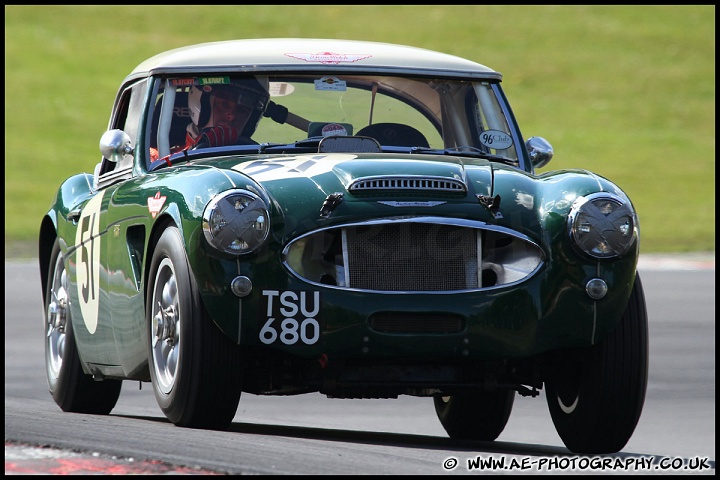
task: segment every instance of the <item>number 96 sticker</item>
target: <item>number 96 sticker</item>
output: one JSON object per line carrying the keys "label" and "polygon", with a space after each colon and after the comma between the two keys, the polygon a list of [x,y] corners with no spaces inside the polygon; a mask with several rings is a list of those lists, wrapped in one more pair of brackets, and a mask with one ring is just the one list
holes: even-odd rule
{"label": "number 96 sticker", "polygon": [[263,290],[263,312],[261,320],[263,323],[259,335],[260,342],[268,345],[278,342],[287,345],[303,344],[310,345],[317,343],[320,337],[320,291],[287,291]]}
{"label": "number 96 sticker", "polygon": [[498,150],[506,149],[512,146],[513,142],[512,137],[507,133],[497,130],[488,130],[481,133],[480,138],[480,142],[486,147]]}

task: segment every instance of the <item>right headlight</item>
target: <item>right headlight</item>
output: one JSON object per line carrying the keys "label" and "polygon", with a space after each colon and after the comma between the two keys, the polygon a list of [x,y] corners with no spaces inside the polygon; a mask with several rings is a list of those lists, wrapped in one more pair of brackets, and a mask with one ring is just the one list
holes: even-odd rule
{"label": "right headlight", "polygon": [[568,228],[571,239],[581,251],[593,257],[602,259],[620,256],[626,253],[633,243],[637,235],[637,218],[632,206],[626,203],[618,196],[604,192],[600,192],[576,199],[572,206],[568,219]]}
{"label": "right headlight", "polygon": [[269,213],[267,205],[257,194],[244,190],[231,190],[218,195],[209,202],[204,211],[203,216],[202,226],[205,237],[211,245],[221,251],[233,254],[242,254],[249,253],[255,250],[266,240],[269,230]]}

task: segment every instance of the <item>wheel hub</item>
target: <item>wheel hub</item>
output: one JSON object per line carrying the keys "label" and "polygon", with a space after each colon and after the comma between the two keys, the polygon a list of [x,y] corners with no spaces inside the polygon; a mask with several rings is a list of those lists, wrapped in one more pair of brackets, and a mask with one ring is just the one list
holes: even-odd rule
{"label": "wheel hub", "polygon": [[54,330],[64,331],[66,321],[67,303],[67,296],[63,287],[61,287],[57,292],[53,292],[53,298],[48,307],[48,321],[49,329]]}
{"label": "wheel hub", "polygon": [[175,306],[173,305],[163,308],[162,304],[158,301],[158,310],[155,316],[155,330],[154,334],[155,338],[154,347],[158,341],[166,341],[171,347],[175,342],[175,336],[177,319]]}

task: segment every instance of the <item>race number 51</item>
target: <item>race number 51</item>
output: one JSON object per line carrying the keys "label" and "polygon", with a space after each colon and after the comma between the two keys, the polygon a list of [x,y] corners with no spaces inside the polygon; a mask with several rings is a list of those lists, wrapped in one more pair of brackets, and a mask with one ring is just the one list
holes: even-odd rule
{"label": "race number 51", "polygon": [[102,205],[103,191],[87,203],[80,216],[76,233],[76,268],[78,296],[83,320],[88,330],[91,334],[95,332],[98,323],[99,295],[100,249],[99,224],[101,204]]}

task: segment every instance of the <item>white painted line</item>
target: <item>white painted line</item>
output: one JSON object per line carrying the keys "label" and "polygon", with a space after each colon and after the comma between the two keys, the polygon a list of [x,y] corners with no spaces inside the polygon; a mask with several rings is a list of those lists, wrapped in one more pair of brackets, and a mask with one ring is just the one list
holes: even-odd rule
{"label": "white painted line", "polygon": [[672,271],[675,270],[693,271],[702,270],[715,270],[715,258],[714,254],[641,254],[638,263],[638,270]]}

